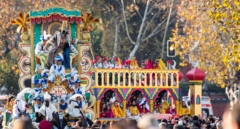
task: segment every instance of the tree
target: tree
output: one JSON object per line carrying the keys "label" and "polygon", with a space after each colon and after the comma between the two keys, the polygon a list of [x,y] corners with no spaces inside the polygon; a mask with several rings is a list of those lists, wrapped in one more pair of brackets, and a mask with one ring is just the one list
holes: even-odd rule
{"label": "tree", "polygon": [[[227,2],[226,0],[212,0],[207,2],[204,0],[197,1],[195,0],[190,1],[184,0],[179,7],[178,14],[179,21],[176,23],[176,27],[173,31],[173,35],[172,40],[178,44],[178,53],[185,62],[198,62],[198,67],[206,72],[206,78],[210,81],[224,87],[228,81],[226,83],[226,80],[234,76],[234,71],[240,67],[234,64],[238,61],[240,46],[236,44],[238,44],[239,36],[237,38],[236,36],[239,29],[239,20],[235,17],[239,17],[236,10],[239,12],[239,2],[235,1],[236,2],[231,1]],[[233,15],[227,16],[228,13]],[[230,9],[229,4],[232,5]],[[226,7],[224,10],[224,5]],[[224,2],[222,3],[218,1]],[[233,3],[235,6],[234,8]]]}
{"label": "tree", "polygon": [[[133,2],[132,2],[121,0],[122,8],[123,18],[125,25],[127,37],[129,38],[130,42],[130,43],[134,45],[134,47],[132,51],[129,56],[129,59],[132,59],[135,55],[141,44],[142,43],[157,35],[160,32],[165,29],[168,29],[163,26],[167,26],[171,23],[165,21],[169,21],[170,17],[177,11],[172,11],[173,4],[173,0],[171,1],[149,1],[151,0],[139,1],[133,0]],[[138,27],[137,25],[138,30],[137,34],[135,38],[131,38],[133,37],[129,29],[128,23],[128,19],[133,13],[137,13],[137,14],[139,18],[137,20],[136,17],[134,23],[139,25]],[[146,7],[142,10],[139,10],[141,6]],[[164,16],[164,14],[169,14],[169,17]],[[170,11],[165,11],[168,9]],[[161,13],[165,13],[163,14],[161,16]],[[130,18],[129,20],[134,20]],[[124,4],[127,3],[127,6]],[[127,7],[127,10],[124,8]],[[167,34],[166,32],[165,35]]]}

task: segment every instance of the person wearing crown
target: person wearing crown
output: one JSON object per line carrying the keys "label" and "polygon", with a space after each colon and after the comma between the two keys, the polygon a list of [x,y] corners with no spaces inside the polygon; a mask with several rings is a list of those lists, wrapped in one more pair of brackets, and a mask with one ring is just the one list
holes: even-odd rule
{"label": "person wearing crown", "polygon": [[39,116],[36,117],[40,117],[36,119],[40,119],[44,120],[44,119],[51,122],[52,126],[53,127],[57,128],[61,128],[60,123],[58,112],[56,108],[51,102],[51,97],[47,92],[44,96],[44,103],[39,110],[40,114],[39,112]]}
{"label": "person wearing crown", "polygon": [[74,89],[73,95],[76,94],[80,94],[84,96],[85,94],[85,87],[81,87],[81,82],[79,78],[77,77],[80,75],[76,74],[75,73],[74,80],[74,84],[73,91]]}
{"label": "person wearing crown", "polygon": [[116,100],[113,105],[112,107],[112,111],[114,116],[114,118],[123,118],[123,111],[120,106],[118,101]]}
{"label": "person wearing crown", "polygon": [[45,69],[45,70],[42,71],[41,74],[42,79],[40,79],[40,83],[42,87],[43,88],[47,88],[48,86],[48,82],[47,84],[48,78],[48,76],[46,72],[49,71]]}
{"label": "person wearing crown", "polygon": [[[49,53],[47,65],[47,67],[51,67],[54,61],[53,60],[57,55],[58,57],[58,53],[61,53],[63,55],[64,59],[63,64],[66,69],[70,69],[71,68],[70,61],[70,54],[71,50],[74,46],[71,45],[71,39],[69,34],[68,23],[67,21],[63,21],[62,24],[60,31],[55,32],[55,33],[51,39],[47,41],[48,46],[44,48],[47,49],[51,44],[51,46],[55,46],[54,47]],[[75,49],[74,52],[76,52]]]}
{"label": "person wearing crown", "polygon": [[65,68],[62,64],[62,63],[64,59],[62,54],[60,52],[59,55],[55,57],[55,64],[52,65],[50,69],[50,77],[51,75],[54,79],[56,77],[54,76],[60,75],[63,80],[65,77]]}

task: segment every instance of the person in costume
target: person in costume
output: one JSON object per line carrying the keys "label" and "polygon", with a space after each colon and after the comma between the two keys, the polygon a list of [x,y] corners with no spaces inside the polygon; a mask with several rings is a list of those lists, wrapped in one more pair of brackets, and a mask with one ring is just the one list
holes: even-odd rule
{"label": "person in costume", "polygon": [[111,105],[114,104],[114,103],[117,99],[115,92],[112,93],[112,97],[111,97],[109,102],[110,102]]}
{"label": "person in costume", "polygon": [[75,68],[72,68],[70,75],[70,77],[68,79],[69,87],[72,88],[73,88],[75,84],[74,77],[78,72]]}
{"label": "person in costume", "polygon": [[102,59],[103,63],[103,68],[105,69],[109,69],[111,66],[111,64],[107,62],[107,58],[105,57]]}
{"label": "person in costume", "polygon": [[95,68],[104,68],[103,65],[103,61],[101,56],[96,56],[96,60],[97,62],[95,64]]}
{"label": "person in costume", "polygon": [[49,71],[45,69],[45,70],[42,71],[41,74],[42,79],[40,79],[40,83],[42,87],[43,88],[47,88],[48,86],[48,82],[47,84],[48,78],[48,76],[46,72]]}
{"label": "person in costume", "polygon": [[44,103],[40,109],[39,111],[40,113],[38,114],[41,114],[37,117],[41,117],[44,121],[44,119],[50,122],[51,122],[52,126],[57,128],[61,128],[60,123],[58,112],[56,108],[51,102],[51,97],[47,92],[44,96]]}
{"label": "person in costume", "polygon": [[132,116],[137,116],[141,113],[140,112],[138,108],[135,100],[133,100],[131,105],[130,108],[129,108]]}
{"label": "person in costume", "polygon": [[114,116],[114,118],[122,118],[123,116],[123,111],[120,106],[118,101],[115,101],[112,107],[112,111]]}
{"label": "person in costume", "polygon": [[[34,104],[34,108],[35,116],[39,116],[40,112],[40,108],[42,107],[42,102],[43,100],[41,96],[38,96],[35,98],[34,99],[36,103]],[[35,122],[39,122],[42,120],[40,119],[35,119]],[[35,117],[38,118],[40,117]]]}
{"label": "person in costume", "polygon": [[41,84],[39,79],[36,79],[36,75],[35,75],[33,76],[32,77],[32,82],[34,85],[35,86],[34,91],[39,93],[40,95],[42,92]]}
{"label": "person in costume", "polygon": [[[96,56],[96,61],[98,62],[96,62],[94,67],[98,69],[102,69],[103,67],[102,57],[100,56]],[[102,83],[101,79],[102,81],[102,74],[100,73],[98,73],[98,83],[97,81],[98,85],[101,85]]]}
{"label": "person in costume", "polygon": [[162,100],[161,107],[161,114],[166,114],[166,112],[169,107],[169,105],[167,101],[166,100]]}
{"label": "person in costume", "polygon": [[83,96],[80,94],[76,94],[71,97],[70,97],[69,101],[69,105],[66,111],[66,115],[64,117],[64,123],[68,126],[66,127],[70,127],[71,125],[70,121],[71,122],[75,124],[77,121],[82,120],[82,121],[84,125],[84,127],[86,127],[86,123],[87,124],[84,117],[82,109],[85,109],[85,105],[83,100]]}
{"label": "person in costume", "polygon": [[25,95],[26,91],[29,90],[33,90],[30,88],[26,88],[19,93],[18,94],[16,100],[16,102],[13,107],[13,111],[12,118],[15,120],[19,118],[23,118],[24,117],[29,119],[30,121],[31,119],[31,118],[27,110],[28,106],[27,102],[25,102],[27,101],[23,99],[25,98],[26,100]]}
{"label": "person in costume", "polygon": [[106,118],[114,118],[114,115],[111,109],[111,106],[109,105],[108,104],[105,112],[106,112]]}
{"label": "person in costume", "polygon": [[[115,69],[121,69],[122,67],[121,59],[117,57],[114,58],[114,63],[112,64],[112,68]],[[118,83],[118,74],[116,73],[114,77],[114,81],[115,85],[121,85],[119,84]],[[120,77],[120,84],[123,80],[123,76],[121,72]],[[112,76],[112,74],[110,77],[111,80]]]}
{"label": "person in costume", "polygon": [[41,42],[38,42],[35,49],[35,55],[40,54],[48,53],[52,48],[53,47],[49,47],[46,49],[44,49],[44,47],[51,36],[51,35],[48,34],[47,36],[47,34],[45,30],[44,29],[43,35],[40,36]]}
{"label": "person in costume", "polygon": [[79,78],[77,77],[80,75],[76,74],[75,73],[74,80],[74,84],[73,91],[74,89],[73,95],[76,94],[80,94],[84,96],[85,94],[85,87],[81,87],[81,82]]}
{"label": "person in costume", "polygon": [[184,103],[183,101],[180,106],[181,108],[180,107],[180,112],[178,114],[181,116],[190,114],[190,111],[186,105],[185,101]]}
{"label": "person in costume", "polygon": [[50,73],[49,71],[50,76],[52,76],[54,78],[58,75],[62,77],[63,80],[65,77],[65,68],[62,64],[62,63],[64,59],[62,54],[60,52],[59,55],[55,57],[54,61],[55,59],[55,64],[52,65],[50,69]]}
{"label": "person in costume", "polygon": [[12,95],[8,97],[6,107],[5,106],[6,110],[6,113],[5,111],[4,118],[2,124],[4,126],[8,125],[8,124],[11,120],[13,111],[13,107],[16,102],[15,99],[16,101],[16,97]]}
{"label": "person in costume", "polygon": [[101,107],[101,108],[100,112],[104,112],[106,110],[107,106],[104,102]]}
{"label": "person in costume", "polygon": [[[150,107],[148,102],[147,101],[145,97],[142,97],[141,101],[140,102],[139,104],[138,102],[138,107],[139,111],[141,111],[143,107],[143,104],[148,111],[149,111]],[[138,95],[141,96],[143,95]]]}
{"label": "person in costume", "polygon": [[146,103],[145,103],[141,105],[141,108],[140,113],[143,114],[148,114],[149,112],[149,111],[146,107]]}
{"label": "person in costume", "polygon": [[53,59],[57,56],[58,56],[58,53],[61,53],[63,55],[64,59],[63,64],[66,69],[70,69],[71,67],[70,63],[70,59],[71,45],[71,39],[69,34],[68,23],[67,21],[63,21],[62,24],[60,31],[55,32],[55,33],[51,39],[46,43],[49,45],[45,47],[48,48],[50,46],[54,46],[54,47],[49,53],[47,65],[50,68],[54,61]]}
{"label": "person in costume", "polygon": [[61,111],[61,112],[65,113],[65,111],[66,111],[68,107],[68,103],[65,101],[67,101],[67,97],[69,97],[65,94],[64,94],[60,96],[60,101],[61,101],[59,106]]}

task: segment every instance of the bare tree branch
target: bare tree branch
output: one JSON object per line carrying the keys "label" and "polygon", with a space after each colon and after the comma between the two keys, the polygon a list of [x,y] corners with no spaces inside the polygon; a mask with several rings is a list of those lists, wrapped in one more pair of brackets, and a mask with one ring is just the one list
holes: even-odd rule
{"label": "bare tree branch", "polygon": [[165,46],[164,48],[165,45],[166,37],[169,24],[170,18],[171,18],[171,14],[173,6],[174,0],[172,0],[171,3],[170,7],[171,5],[168,17],[166,26],[165,30],[162,44],[163,44],[162,47],[163,45],[161,53],[161,57],[163,58],[164,50]]}
{"label": "bare tree branch", "polygon": [[126,29],[127,35],[131,43],[135,45],[135,43],[132,39],[129,33],[128,26],[126,19],[125,13],[124,4],[123,0],[121,0],[122,6],[123,17]]}
{"label": "bare tree branch", "polygon": [[[153,32],[152,30],[152,32],[149,36],[142,40],[142,41],[146,41],[148,39],[152,37],[163,30],[165,29],[163,28],[159,30],[158,31],[159,27],[158,26],[156,30],[156,27]],[[175,21],[171,21],[169,24],[169,25],[174,22]]]}
{"label": "bare tree branch", "polygon": [[141,25],[139,31],[138,35],[137,40],[141,40],[141,37],[142,33],[145,23],[146,19],[149,6],[150,0],[147,0],[147,2],[144,14]]}

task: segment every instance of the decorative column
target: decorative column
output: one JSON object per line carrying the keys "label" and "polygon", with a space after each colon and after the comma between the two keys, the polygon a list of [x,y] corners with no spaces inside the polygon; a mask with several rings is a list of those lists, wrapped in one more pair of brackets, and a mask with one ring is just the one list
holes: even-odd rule
{"label": "decorative column", "polygon": [[126,100],[125,98],[123,101],[123,111],[124,115],[123,113],[123,118],[126,118],[126,103],[127,105]]}
{"label": "decorative column", "polygon": [[97,118],[100,118],[100,100],[97,100],[97,111],[96,109],[97,116],[96,114]]}
{"label": "decorative column", "polygon": [[152,112],[154,107],[153,99],[150,99],[150,112]]}
{"label": "decorative column", "polygon": [[193,68],[195,69],[190,70],[186,75],[189,80],[190,84],[190,114],[193,115],[202,115],[202,81],[204,80],[205,76],[205,72],[202,71],[197,68]]}

